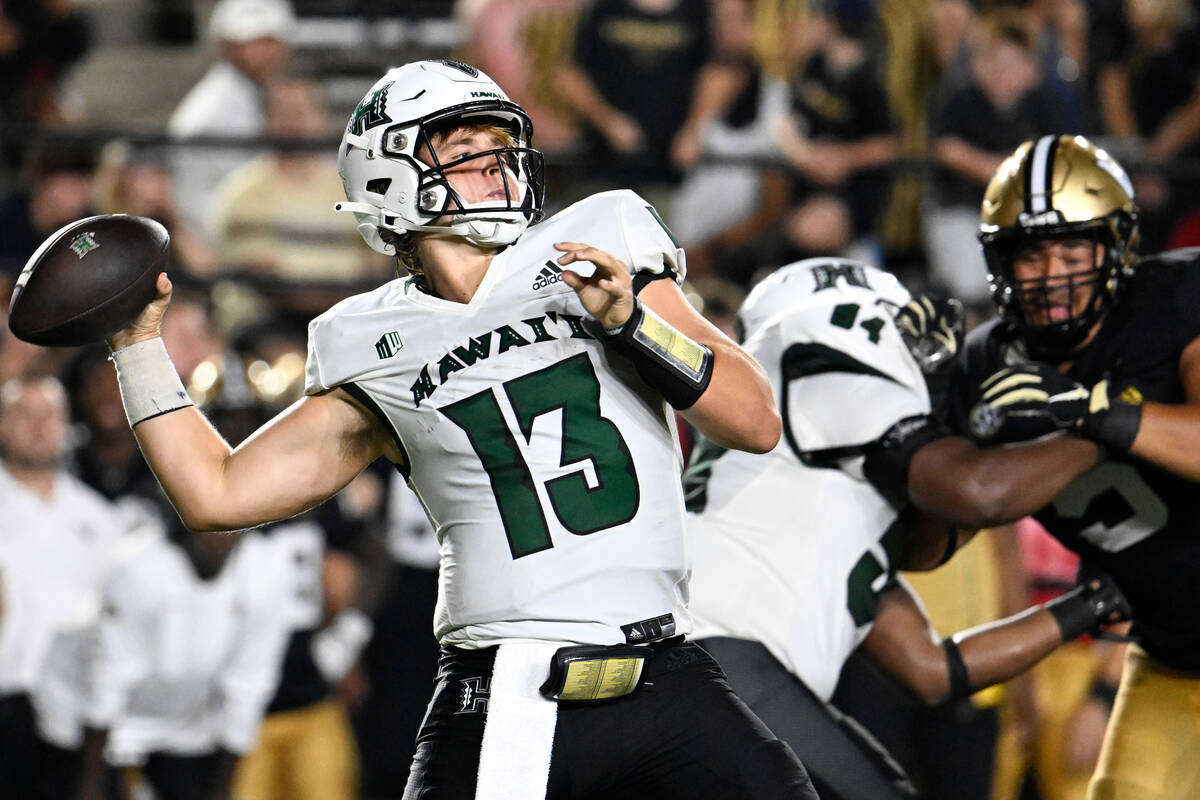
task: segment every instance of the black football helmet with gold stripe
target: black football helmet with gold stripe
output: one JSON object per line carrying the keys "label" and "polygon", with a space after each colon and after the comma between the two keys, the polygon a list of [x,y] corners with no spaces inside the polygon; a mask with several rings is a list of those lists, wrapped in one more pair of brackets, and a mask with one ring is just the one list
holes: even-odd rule
{"label": "black football helmet with gold stripe", "polygon": [[[1133,269],[1138,238],[1137,214],[1131,182],[1120,164],[1081,135],[1044,136],[1022,144],[1000,167],[988,185],[982,206],[979,236],[988,266],[990,291],[1001,315],[1016,327],[1033,358],[1064,361],[1085,338],[1117,296],[1122,281]],[[1083,240],[1103,247],[1103,256],[1095,258],[1095,269],[1080,274],[1017,281],[1013,268],[1014,254],[1023,247],[1048,239]],[[1069,291],[1070,317],[1049,322],[1032,311],[1048,302],[1052,292],[1059,296]],[[1075,302],[1079,292],[1090,293],[1086,302]]]}

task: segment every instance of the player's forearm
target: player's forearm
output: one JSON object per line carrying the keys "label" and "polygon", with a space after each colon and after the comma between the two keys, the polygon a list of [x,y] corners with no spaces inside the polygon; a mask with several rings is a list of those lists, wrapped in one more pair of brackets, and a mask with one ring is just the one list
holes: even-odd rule
{"label": "player's forearm", "polygon": [[142,452],[162,487],[186,526],[194,530],[226,530],[240,527],[231,520],[226,524],[221,510],[231,508],[222,493],[225,466],[232,449],[195,407],[187,407],[140,422],[133,430]]}
{"label": "player's forearm", "polygon": [[978,690],[1009,679],[1031,667],[1062,643],[1060,630],[1051,613],[1040,607],[1035,607],[1008,618],[958,634],[954,637],[967,670],[972,691]]}
{"label": "player's forearm", "polygon": [[1142,407],[1141,420],[1136,437],[1130,451],[1132,455],[1155,464],[1175,474],[1192,481],[1200,482],[1200,405],[1145,403]]}
{"label": "player's forearm", "polygon": [[714,355],[713,377],[706,391],[693,406],[682,412],[687,420],[714,442],[722,446],[758,453],[768,452],[778,443],[781,433],[781,422],[768,381],[760,365],[732,342],[712,341],[705,343],[712,348]]}
{"label": "player's forearm", "polygon": [[1011,523],[1038,510],[1053,500],[1072,480],[1095,464],[1100,451],[1095,444],[1071,436],[1007,447],[978,448],[963,437],[945,437],[924,445],[913,457],[909,471],[909,495],[918,508],[965,528],[991,527]]}

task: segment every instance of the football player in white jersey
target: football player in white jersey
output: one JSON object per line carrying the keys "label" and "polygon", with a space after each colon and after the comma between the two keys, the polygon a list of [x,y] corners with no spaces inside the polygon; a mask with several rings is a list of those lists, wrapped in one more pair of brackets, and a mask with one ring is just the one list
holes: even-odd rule
{"label": "football player in white jersey", "polygon": [[398,257],[411,274],[341,303],[311,322],[306,396],[232,451],[184,396],[157,333],[171,287],[161,275],[158,296],[135,322],[110,340],[126,409],[144,454],[187,525],[205,530],[240,528],[293,515],[331,496],[378,456],[387,456],[410,481],[435,525],[441,545],[441,589],[434,627],[443,649],[439,681],[421,732],[406,797],[517,799],[551,797],[815,798],[801,763],[733,694],[714,661],[681,637],[688,632],[683,502],[672,405],[721,446],[766,453],[777,444],[781,425],[765,374],[752,358],[693,311],[680,291],[685,258],[651,207],[628,190],[593,195],[537,226],[542,200],[542,155],[531,147],[529,118],[493,81],[470,65],[440,59],[390,69],[365,96],[351,118],[338,155],[348,203],[369,246]]}
{"label": "football player in white jersey", "polygon": [[928,569],[949,558],[965,535],[949,523],[971,529],[1015,520],[1037,508],[1098,458],[1095,446],[1062,438],[1011,449],[979,450],[966,439],[948,436],[936,421],[929,388],[959,345],[952,304],[912,298],[894,276],[863,263],[825,257],[798,262],[778,270],[752,290],[737,315],[745,346],[766,368],[784,420],[783,440],[766,456],[734,452],[701,439],[686,477],[693,564],[691,606],[698,640],[723,664],[735,689],[804,762],[822,799],[877,800],[910,796],[907,780],[881,747],[828,704],[844,662],[858,645],[923,700],[935,704],[1014,676],[1064,642],[1122,615],[1124,599],[1101,578],[1044,607],[939,642],[917,600],[895,574],[897,569]]}

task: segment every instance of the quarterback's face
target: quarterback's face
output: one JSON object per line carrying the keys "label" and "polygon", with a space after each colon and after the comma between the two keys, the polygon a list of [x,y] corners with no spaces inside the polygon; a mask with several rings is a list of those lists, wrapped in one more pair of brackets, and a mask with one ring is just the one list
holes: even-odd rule
{"label": "quarterback's face", "polygon": [[505,155],[491,155],[469,158],[474,154],[512,146],[512,142],[501,130],[488,126],[455,128],[442,136],[433,136],[433,147],[439,164],[454,164],[442,170],[450,185],[467,204],[504,205],[510,198],[515,202],[521,197],[515,167],[507,163]]}
{"label": "quarterback's face", "polygon": [[1097,288],[1094,282],[1104,257],[1104,246],[1086,239],[1052,239],[1040,241],[1018,248],[1013,257],[1013,270],[1017,291],[1022,295],[1022,305],[1028,323],[1038,326],[1062,322],[1082,314],[1086,311]]}

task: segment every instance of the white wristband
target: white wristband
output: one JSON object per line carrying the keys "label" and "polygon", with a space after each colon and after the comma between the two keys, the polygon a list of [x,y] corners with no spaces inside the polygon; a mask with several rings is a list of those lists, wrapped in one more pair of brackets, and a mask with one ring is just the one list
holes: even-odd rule
{"label": "white wristband", "polygon": [[116,368],[119,386],[126,414],[131,428],[142,421],[180,408],[195,405],[186,391],[160,337],[128,345],[113,352],[110,357]]}
{"label": "white wristband", "polygon": [[347,608],[336,616],[326,627],[315,633],[311,641],[310,650],[313,660],[322,676],[331,684],[338,682],[350,669],[373,634],[373,625],[369,617],[359,609]]}

